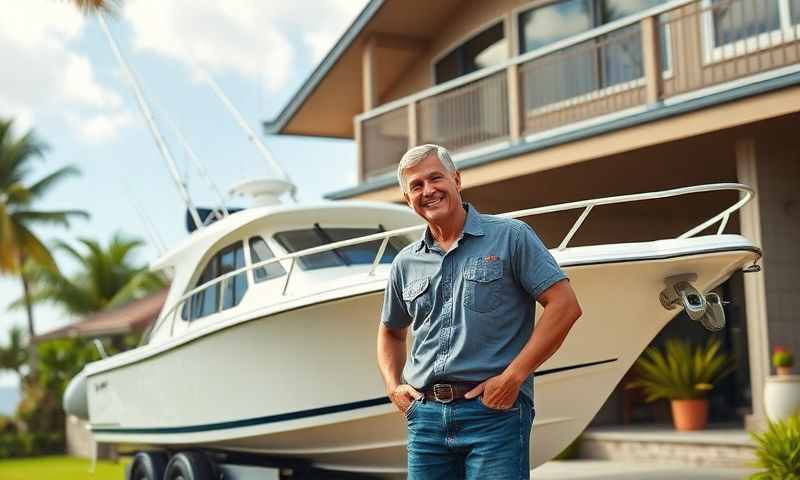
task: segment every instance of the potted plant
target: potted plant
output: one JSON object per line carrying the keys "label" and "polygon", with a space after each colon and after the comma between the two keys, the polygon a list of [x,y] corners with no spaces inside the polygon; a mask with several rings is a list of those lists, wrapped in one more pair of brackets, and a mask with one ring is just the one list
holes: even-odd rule
{"label": "potted plant", "polygon": [[706,427],[708,415],[708,401],[706,396],[717,382],[733,371],[734,366],[730,355],[720,351],[721,345],[718,339],[711,337],[705,345],[695,346],[681,339],[673,339],[667,340],[663,351],[655,347],[649,347],[636,362],[634,366],[638,378],[626,386],[630,388],[642,388],[648,402],[664,399],[670,400],[674,426],[679,431],[699,430]]}
{"label": "potted plant", "polygon": [[790,375],[793,364],[793,355],[783,347],[779,346],[776,346],[773,351],[772,360],[773,366],[775,367],[777,375]]}
{"label": "potted plant", "polygon": [[757,465],[763,469],[749,477],[752,480],[800,480],[800,415],[794,415],[781,422],[770,422],[768,429],[762,433],[750,433],[756,446]]}
{"label": "potted plant", "polygon": [[791,370],[793,363],[793,355],[783,347],[778,346],[773,349],[772,362],[776,370],[777,375],[767,377],[764,390],[764,407],[767,417],[774,422],[784,420],[800,412],[800,375],[792,375]]}

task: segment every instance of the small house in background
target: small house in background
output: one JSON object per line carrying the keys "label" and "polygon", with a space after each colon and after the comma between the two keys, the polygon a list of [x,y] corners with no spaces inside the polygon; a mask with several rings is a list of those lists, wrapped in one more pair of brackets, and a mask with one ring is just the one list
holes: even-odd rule
{"label": "small house in background", "polygon": [[[120,306],[95,313],[78,322],[59,328],[36,337],[37,342],[66,338],[81,338],[108,340],[113,344],[120,343],[123,338],[132,333],[143,333],[150,327],[157,317],[163,306],[168,292],[168,287],[160,291]],[[74,456],[91,457],[93,444],[92,436],[86,421],[71,416],[66,419],[66,439],[67,453]],[[114,454],[109,448],[99,446],[98,454],[99,458],[108,458]]]}
{"label": "small house in background", "polygon": [[[725,232],[741,233],[763,247],[762,274],[736,274],[719,288],[726,300],[729,325],[721,335],[726,348],[738,358],[735,373],[711,395],[713,421],[755,425],[763,423],[763,384],[770,372],[769,353],[775,342],[800,352],[800,328],[795,320],[800,307],[800,68],[800,0],[545,0],[371,0],[275,119],[264,122],[265,133],[351,139],[357,146],[358,184],[330,193],[327,198],[403,202],[394,172],[401,155],[411,146],[433,142],[449,148],[462,175],[463,197],[483,212],[491,213],[572,201],[719,182],[740,182],[754,187],[758,196],[728,221]],[[605,206],[594,210],[570,245],[642,241],[681,234],[736,201],[736,192],[712,192],[634,205]],[[620,386],[594,421],[606,425],[656,417],[647,407],[637,409]],[[578,215],[538,216],[529,220],[548,246],[556,247]],[[674,336],[702,341],[707,334],[698,324],[677,317],[655,341]]]}

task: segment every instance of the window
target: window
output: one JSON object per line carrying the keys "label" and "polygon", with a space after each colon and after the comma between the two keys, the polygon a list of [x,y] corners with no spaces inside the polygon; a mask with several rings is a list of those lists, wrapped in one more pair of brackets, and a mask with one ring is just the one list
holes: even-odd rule
{"label": "window", "polygon": [[[274,258],[274,254],[268,246],[264,239],[260,237],[252,237],[249,241],[251,260],[253,264],[268,260]],[[257,283],[279,277],[285,275],[286,272],[279,262],[275,262],[262,267],[259,267],[253,270],[254,276],[254,281]]]}
{"label": "window", "polygon": [[[378,233],[384,231],[382,228],[323,228],[318,224],[312,229],[295,230],[282,232],[275,234],[275,239],[286,251],[291,253],[322,245]],[[372,263],[382,241],[373,241],[298,258],[298,263],[301,269],[309,270],[358,264],[368,264]],[[397,237],[390,239],[380,263],[390,263],[396,255],[408,242],[404,239]]]}
{"label": "window", "polygon": [[800,0],[704,0],[703,7],[709,9],[704,14],[705,62],[716,61],[772,47],[785,41],[797,39],[800,35]]}
{"label": "window", "polygon": [[529,52],[585,31],[591,30],[594,26],[594,8],[591,0],[568,0],[525,11],[519,17],[519,23],[520,47],[521,53]]}
{"label": "window", "polygon": [[[609,87],[637,80],[643,77],[643,60],[640,27],[636,24],[605,36],[592,39],[575,46],[567,52],[557,52],[543,59],[535,74],[528,76],[525,88],[526,108],[530,110]],[[527,10],[519,15],[519,40],[521,53],[532,51],[661,4],[664,0],[567,0]],[[668,31],[664,28],[660,33],[662,71],[670,71]]]}
{"label": "window", "polygon": [[507,58],[507,44],[504,36],[503,23],[499,22],[476,35],[451,51],[435,64],[435,83],[439,84],[481,69],[490,66],[498,64]]}
{"label": "window", "polygon": [[[193,320],[207,316],[222,310],[234,307],[240,302],[248,288],[246,272],[242,272],[231,277],[211,285],[192,295],[189,301],[185,303],[182,309],[182,319],[187,320]],[[244,257],[243,242],[237,242],[226,247],[210,259],[193,288],[197,288],[225,274],[244,267],[245,265]]]}

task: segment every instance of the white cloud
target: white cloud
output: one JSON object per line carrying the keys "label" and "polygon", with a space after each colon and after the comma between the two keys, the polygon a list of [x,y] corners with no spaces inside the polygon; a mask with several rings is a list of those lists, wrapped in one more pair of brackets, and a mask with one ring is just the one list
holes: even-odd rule
{"label": "white cloud", "polygon": [[73,118],[73,123],[87,142],[92,143],[102,143],[117,138],[119,131],[134,123],[134,116],[127,111],[122,110],[109,113],[101,113],[93,115],[87,118]]}
{"label": "white cloud", "polygon": [[284,86],[290,77],[293,64],[299,61],[295,47],[309,48],[313,63],[321,58],[364,4],[366,0],[317,0],[313,2],[287,2],[283,0],[227,0],[223,2],[216,0],[132,0],[125,4],[125,16],[132,26],[134,47],[151,51],[177,60],[192,68],[202,68],[217,72],[232,72],[254,79],[263,79],[267,88],[274,91]]}
{"label": "white cloud", "polygon": [[87,21],[71,2],[48,0],[27,0],[24,5],[5,6],[0,17],[0,80],[0,116],[15,118],[18,127],[29,128],[42,112],[74,118],[77,110],[92,110],[92,114],[121,115],[122,102],[120,96],[97,82],[94,70],[88,58],[71,47],[70,43],[78,39]]}

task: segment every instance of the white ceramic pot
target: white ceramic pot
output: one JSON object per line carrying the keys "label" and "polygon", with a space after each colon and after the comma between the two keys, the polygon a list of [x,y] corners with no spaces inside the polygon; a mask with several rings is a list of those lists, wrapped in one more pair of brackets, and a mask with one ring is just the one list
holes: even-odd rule
{"label": "white ceramic pot", "polygon": [[776,422],[787,418],[796,414],[800,414],[800,375],[780,375],[776,376],[769,376],[766,381],[764,392],[764,402],[766,414],[771,421]]}

